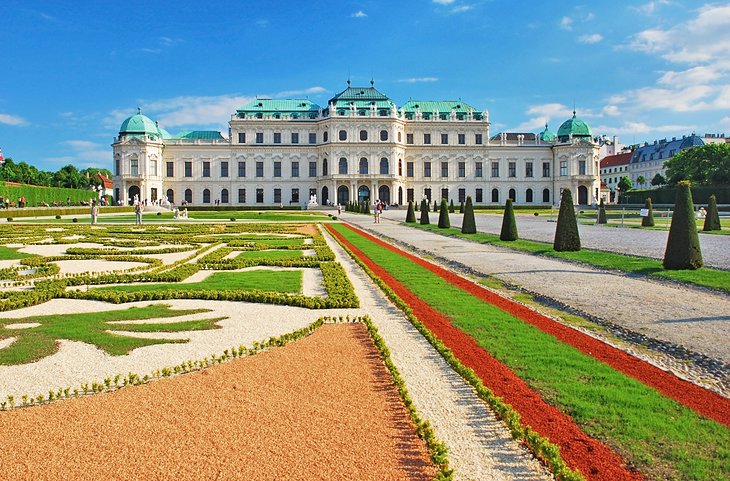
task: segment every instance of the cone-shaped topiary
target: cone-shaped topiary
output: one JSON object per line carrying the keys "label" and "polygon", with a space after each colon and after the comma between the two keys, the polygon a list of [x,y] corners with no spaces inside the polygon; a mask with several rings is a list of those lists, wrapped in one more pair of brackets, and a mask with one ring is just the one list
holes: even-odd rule
{"label": "cone-shaped topiary", "polygon": [[697,269],[703,266],[703,262],[695,218],[691,191],[689,181],[680,181],[677,186],[676,200],[663,262],[664,269],[680,270]]}
{"label": "cone-shaped topiary", "polygon": [[507,199],[506,202],[502,225],[500,236],[500,240],[505,241],[514,241],[518,239],[517,229],[512,202],[512,199]]}
{"label": "cone-shaped topiary", "polygon": [[428,213],[429,211],[429,207],[428,203],[425,199],[421,201],[420,218],[420,224],[422,225],[426,225],[430,224]]}
{"label": "cone-shaped topiary", "polygon": [[563,189],[561,196],[561,200],[554,241],[554,250],[559,251],[579,251],[581,247],[579,235],[572,197],[571,189]]}
{"label": "cone-shaped topiary", "polygon": [[466,202],[462,224],[462,228],[461,232],[465,234],[473,234],[477,232],[475,223],[475,219],[471,196],[468,196]]}
{"label": "cone-shaped topiary", "polygon": [[708,231],[721,230],[721,226],[720,222],[719,213],[717,206],[715,194],[709,196],[708,202],[708,206],[703,227],[703,231]]}
{"label": "cone-shaped topiary", "polygon": [[464,212],[464,210],[465,206],[463,200],[460,204],[459,211],[460,214],[463,214]]}
{"label": "cone-shaped topiary", "polygon": [[437,212],[439,211],[439,207],[436,200],[434,200],[433,208],[433,212]]}
{"label": "cone-shaped topiary", "polygon": [[453,204],[453,200],[454,199],[450,200],[449,209],[449,213],[454,213],[455,211],[454,202]]}
{"label": "cone-shaped topiary", "polygon": [[408,205],[408,209],[405,222],[408,223],[415,223],[416,221],[414,206],[412,201],[409,201]]}
{"label": "cone-shaped topiary", "polygon": [[450,228],[450,223],[448,209],[448,205],[446,199],[442,199],[440,207],[438,227],[443,229]]}
{"label": "cone-shaped topiary", "polygon": [[645,207],[648,211],[648,215],[642,218],[642,224],[641,222],[642,227],[652,227],[656,224],[654,222],[652,201],[650,197],[645,200]]}
{"label": "cone-shaped topiary", "polygon": [[607,223],[607,219],[604,201],[602,198],[600,201],[600,206],[599,206],[597,223],[600,224],[605,224]]}

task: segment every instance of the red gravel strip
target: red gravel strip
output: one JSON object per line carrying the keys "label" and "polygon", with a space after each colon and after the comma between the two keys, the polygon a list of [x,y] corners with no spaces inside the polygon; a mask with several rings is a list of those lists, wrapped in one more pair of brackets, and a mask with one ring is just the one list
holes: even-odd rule
{"label": "red gravel strip", "polygon": [[[566,415],[547,403],[511,370],[478,345],[473,338],[453,326],[448,317],[436,311],[406,288],[384,269],[375,263],[328,225],[328,230],[340,240],[411,307],[415,316],[453,351],[457,358],[466,366],[472,368],[488,387],[520,413],[524,425],[528,426],[560,447],[562,457],[570,467],[579,471],[589,480],[614,481],[644,479],[641,475],[628,469],[624,460],[608,446],[588,436]],[[347,226],[354,231],[379,244],[401,254],[407,254],[357,229]],[[413,256],[406,256],[415,262],[421,261]]]}
{"label": "red gravel strip", "polygon": [[730,399],[689,382],[627,353],[547,317],[520,304],[499,295],[449,271],[398,249],[372,236],[358,230],[359,234],[412,260],[435,274],[475,296],[517,317],[562,341],[603,362],[615,369],[655,389],[664,395],[694,410],[700,414],[730,427]]}
{"label": "red gravel strip", "polygon": [[226,480],[430,480],[437,474],[385,367],[362,324],[325,325],[311,335],[286,346],[189,374],[120,390],[113,393],[63,401],[44,406],[0,412],[0,479],[5,480]]}

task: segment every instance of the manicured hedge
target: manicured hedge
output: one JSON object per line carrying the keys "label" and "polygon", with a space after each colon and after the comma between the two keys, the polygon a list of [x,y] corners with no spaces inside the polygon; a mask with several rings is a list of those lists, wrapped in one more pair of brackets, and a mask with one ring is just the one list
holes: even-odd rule
{"label": "manicured hedge", "polygon": [[45,202],[52,206],[54,201],[65,205],[68,197],[73,205],[78,205],[81,201],[88,202],[92,199],[98,199],[97,193],[89,190],[25,185],[19,185],[0,181],[0,194],[4,199],[8,197],[17,204],[20,197],[25,197],[26,206],[33,207],[40,206],[41,202]]}
{"label": "manicured hedge", "polygon": [[[621,203],[634,204],[643,204],[646,198],[651,197],[654,204],[675,204],[677,187],[664,187],[656,189],[634,190],[621,194]],[[695,204],[707,204],[709,201],[709,196],[713,194],[716,196],[716,202],[719,204],[730,204],[730,186],[691,186],[692,197]]]}

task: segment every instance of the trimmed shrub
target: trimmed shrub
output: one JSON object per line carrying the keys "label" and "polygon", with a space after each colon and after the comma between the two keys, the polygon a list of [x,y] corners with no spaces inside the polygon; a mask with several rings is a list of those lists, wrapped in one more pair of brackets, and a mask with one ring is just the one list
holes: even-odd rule
{"label": "trimmed shrub", "polygon": [[436,200],[434,200],[433,208],[433,212],[439,212],[439,208],[438,204]]}
{"label": "trimmed shrub", "polygon": [[56,215],[55,218],[56,219],[58,220],[61,219],[61,215]]}
{"label": "trimmed shrub", "polygon": [[439,216],[438,227],[443,229],[446,228],[450,228],[450,222],[449,218],[448,207],[446,199],[442,199],[440,209]]}
{"label": "trimmed shrub", "polygon": [[677,270],[694,270],[703,266],[703,262],[695,218],[693,201],[689,181],[678,182],[676,200],[663,262],[664,269]]}
{"label": "trimmed shrub", "polygon": [[429,208],[428,203],[425,199],[421,201],[420,220],[420,224],[422,225],[426,225],[430,224],[428,212],[429,212]]}
{"label": "trimmed shrub", "polygon": [[462,223],[462,228],[461,232],[465,234],[473,234],[477,232],[475,221],[474,212],[471,196],[468,196],[466,202],[464,210],[464,215]]}
{"label": "trimmed shrub", "polygon": [[598,213],[597,223],[600,224],[607,224],[607,219],[604,201],[605,200],[601,199],[600,202]]}
{"label": "trimmed shrub", "polygon": [[460,204],[459,211],[460,214],[463,214],[464,212],[464,210],[465,206],[463,200]]}
{"label": "trimmed shrub", "polygon": [[642,217],[642,221],[641,223],[642,227],[653,227],[655,224],[653,214],[653,210],[652,201],[649,196],[645,201],[645,207],[648,211],[648,216]]}
{"label": "trimmed shrub", "polygon": [[455,211],[454,202],[453,204],[453,200],[454,199],[450,200],[449,209],[449,213],[454,213]]}
{"label": "trimmed shrub", "polygon": [[72,221],[74,223],[78,223],[78,218],[73,218]]}
{"label": "trimmed shrub", "polygon": [[408,223],[415,223],[416,221],[415,211],[414,206],[412,201],[409,201],[408,205],[408,209],[405,222]]}
{"label": "trimmed shrub", "polygon": [[500,236],[500,240],[505,241],[514,241],[518,239],[517,228],[511,199],[507,199],[506,202],[501,231]]}
{"label": "trimmed shrub", "polygon": [[581,248],[579,235],[572,196],[570,189],[564,189],[561,194],[561,201],[553,247],[555,251],[561,252],[564,251],[579,251]]}
{"label": "trimmed shrub", "polygon": [[717,231],[721,230],[721,226],[717,204],[715,194],[709,196],[707,210],[703,227],[703,231]]}

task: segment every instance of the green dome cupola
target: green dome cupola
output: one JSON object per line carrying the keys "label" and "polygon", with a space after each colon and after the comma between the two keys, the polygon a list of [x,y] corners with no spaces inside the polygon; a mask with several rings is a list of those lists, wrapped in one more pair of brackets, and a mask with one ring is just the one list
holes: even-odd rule
{"label": "green dome cupola", "polygon": [[141,109],[138,108],[138,113],[124,120],[121,125],[119,133],[120,137],[129,135],[134,136],[145,135],[152,136],[156,138],[163,137],[156,123],[146,116],[141,113]]}
{"label": "green dome cupola", "polygon": [[538,135],[539,140],[543,141],[541,142],[551,143],[555,142],[556,138],[556,134],[548,129],[548,125],[546,122],[544,131],[543,131],[539,134]]}
{"label": "green dome cupola", "polygon": [[558,131],[557,136],[559,142],[566,142],[573,138],[592,139],[592,133],[590,128],[586,122],[576,117],[576,113],[574,109],[572,118],[564,122],[560,127]]}

